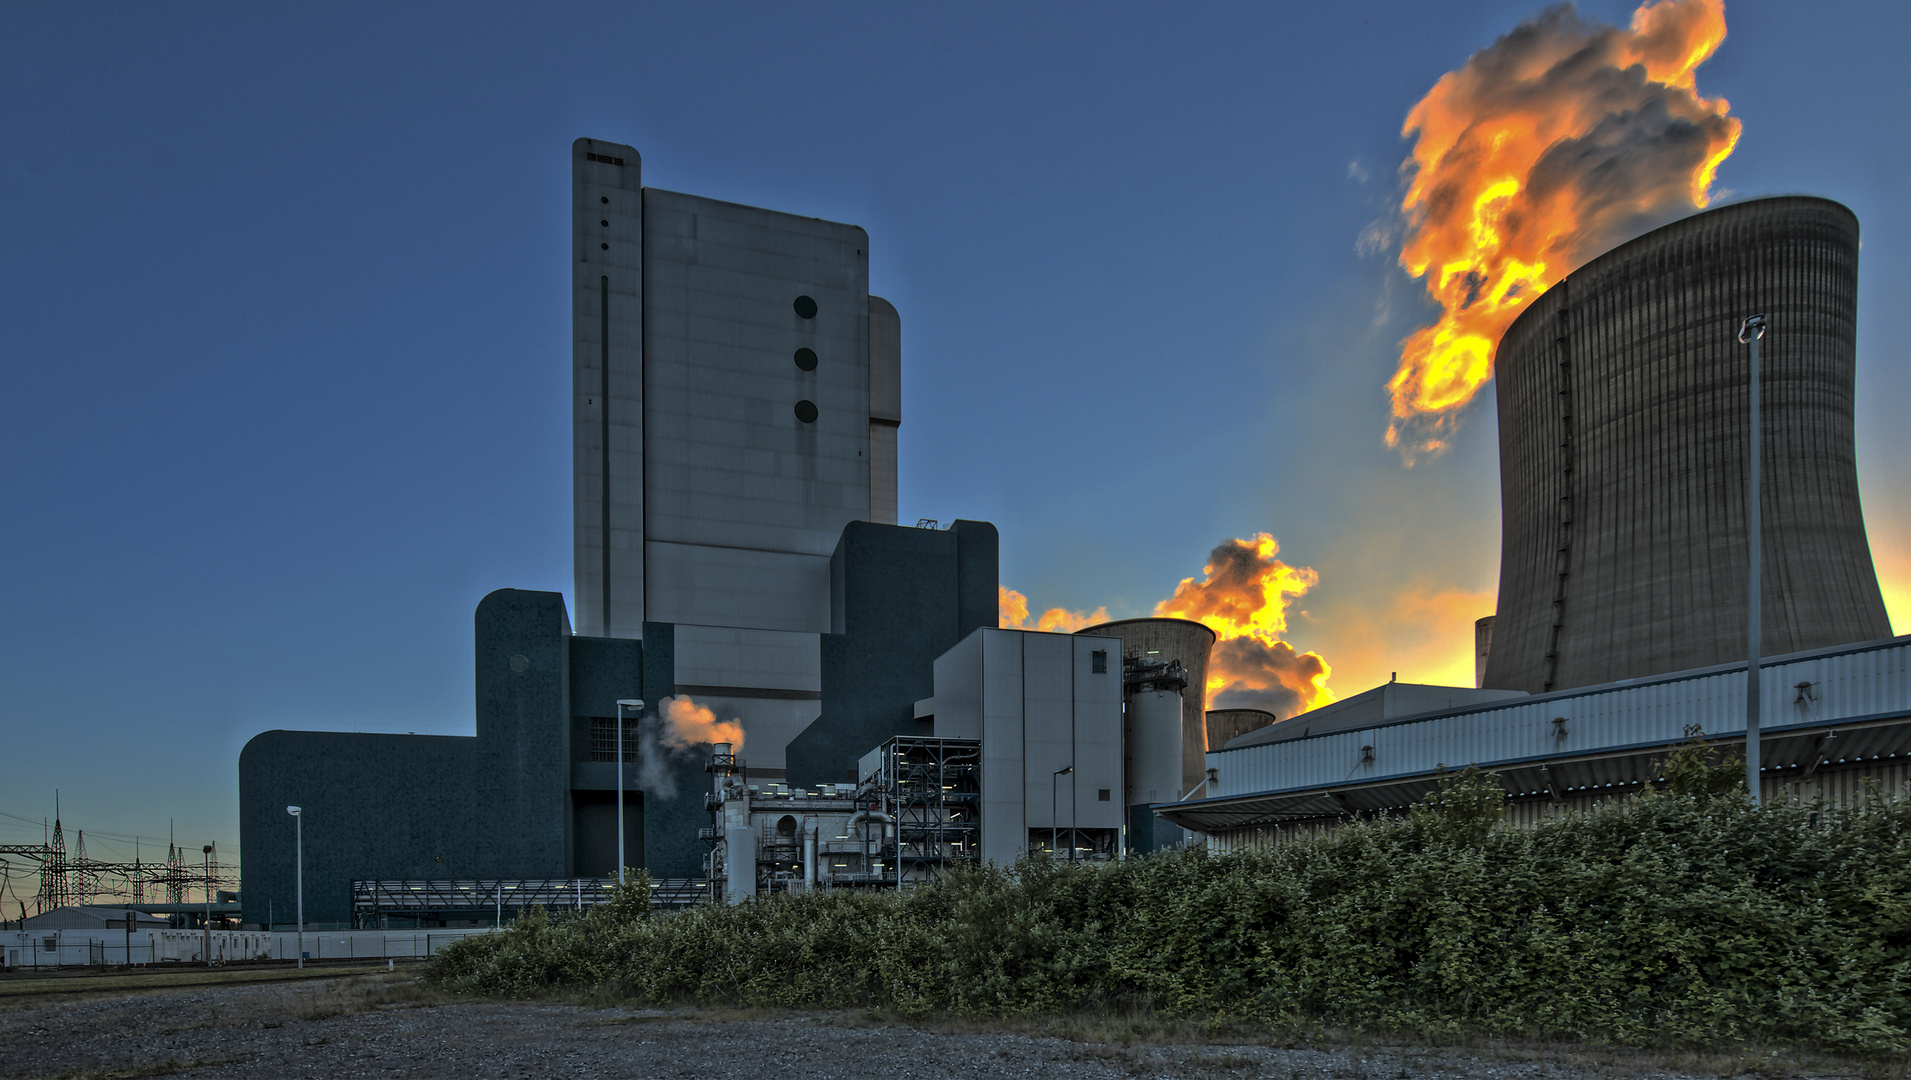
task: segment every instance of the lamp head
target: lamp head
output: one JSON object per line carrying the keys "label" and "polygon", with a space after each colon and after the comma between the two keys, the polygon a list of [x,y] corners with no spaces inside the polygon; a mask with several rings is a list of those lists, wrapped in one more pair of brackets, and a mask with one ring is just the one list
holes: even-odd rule
{"label": "lamp head", "polygon": [[640,711],[645,707],[645,702],[641,699],[620,699],[615,703],[620,706],[634,710]]}
{"label": "lamp head", "polygon": [[206,845],[202,847],[202,853],[209,855],[213,849],[211,845]]}
{"label": "lamp head", "polygon": [[1768,325],[1768,321],[1766,315],[1753,315],[1746,318],[1738,334],[1738,340],[1742,343],[1749,343],[1765,335]]}
{"label": "lamp head", "polygon": [[286,812],[290,815],[296,817],[300,816],[302,812],[302,808],[296,805],[286,806]]}

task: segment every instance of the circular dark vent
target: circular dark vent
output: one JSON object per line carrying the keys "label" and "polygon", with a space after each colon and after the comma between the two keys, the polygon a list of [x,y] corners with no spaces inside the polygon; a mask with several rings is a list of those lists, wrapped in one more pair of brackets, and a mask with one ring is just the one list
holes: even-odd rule
{"label": "circular dark vent", "polygon": [[810,319],[815,317],[818,310],[816,302],[810,297],[805,294],[796,298],[793,305],[795,311],[801,318]]}
{"label": "circular dark vent", "polygon": [[816,422],[818,416],[818,410],[815,404],[808,400],[800,400],[795,407],[795,414],[800,421],[807,424]]}
{"label": "circular dark vent", "polygon": [[797,349],[794,355],[794,361],[797,367],[804,371],[813,371],[817,367],[818,359],[817,354],[812,350],[806,347]]}

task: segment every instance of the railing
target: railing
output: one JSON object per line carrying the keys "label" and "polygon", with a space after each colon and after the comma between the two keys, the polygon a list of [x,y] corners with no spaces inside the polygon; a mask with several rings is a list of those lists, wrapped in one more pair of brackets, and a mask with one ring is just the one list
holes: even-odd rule
{"label": "railing", "polygon": [[[354,916],[362,918],[393,914],[414,915],[426,912],[513,909],[532,907],[578,909],[610,902],[614,878],[577,878],[571,879],[353,880]],[[700,879],[655,879],[649,884],[652,908],[684,907],[699,901],[708,893],[707,882]]]}

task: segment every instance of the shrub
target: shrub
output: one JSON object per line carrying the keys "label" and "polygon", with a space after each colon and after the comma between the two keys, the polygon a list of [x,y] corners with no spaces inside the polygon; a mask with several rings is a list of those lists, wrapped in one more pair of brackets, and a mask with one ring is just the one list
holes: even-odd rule
{"label": "shrub", "polygon": [[1087,867],[1030,858],[1013,867],[968,868],[908,894],[845,891],[763,897],[744,904],[655,915],[646,909],[647,878],[580,916],[531,913],[500,933],[462,940],[437,959],[431,976],[451,991],[512,995],[610,987],[640,1002],[744,1006],[881,1007],[908,1015],[1022,1016],[1094,1008],[1141,1009],[1170,1017],[1316,1023],[1422,1032],[1602,1039],[1636,1044],[1717,1045],[1775,1038],[1866,1053],[1911,1049],[1911,871],[1906,844],[1911,807],[1879,798],[1852,810],[1783,803],[1755,809],[1723,779],[1731,768],[1688,756],[1667,763],[1678,785],[1521,829],[1501,824],[1499,786],[1473,770],[1451,775],[1405,818],[1358,823],[1272,849],[1213,857],[1198,849]]}

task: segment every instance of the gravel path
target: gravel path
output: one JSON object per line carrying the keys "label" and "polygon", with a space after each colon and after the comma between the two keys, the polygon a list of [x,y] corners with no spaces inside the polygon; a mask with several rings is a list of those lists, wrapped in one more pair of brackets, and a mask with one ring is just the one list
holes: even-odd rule
{"label": "gravel path", "polygon": [[174,990],[16,1005],[0,1010],[0,1076],[15,1077],[626,1077],[718,1079],[767,1077],[914,1080],[949,1077],[1187,1078],[1200,1077],[1414,1080],[1686,1076],[1643,1068],[1620,1057],[1549,1060],[1533,1052],[1486,1053],[1425,1048],[1301,1049],[1240,1045],[1104,1045],[1002,1032],[954,1032],[874,1022],[843,1014],[788,1014],[765,1018],[729,1018],[691,1011],[596,1009],[542,1003],[443,1002],[402,976]]}

